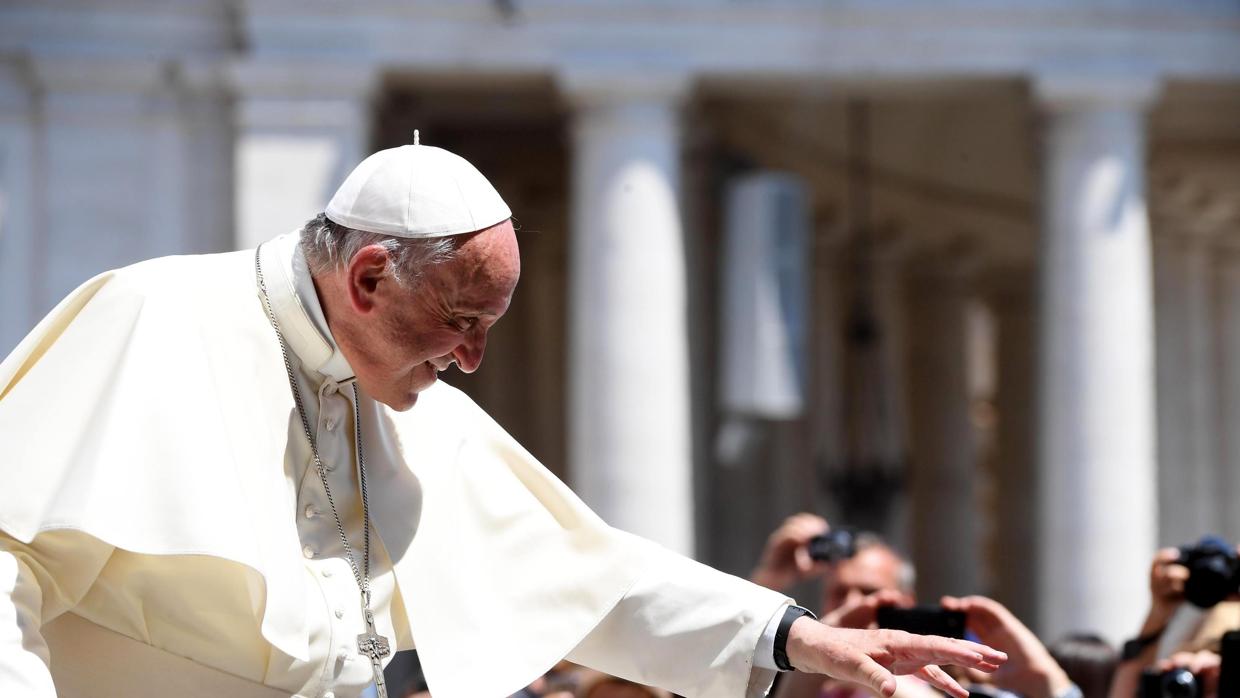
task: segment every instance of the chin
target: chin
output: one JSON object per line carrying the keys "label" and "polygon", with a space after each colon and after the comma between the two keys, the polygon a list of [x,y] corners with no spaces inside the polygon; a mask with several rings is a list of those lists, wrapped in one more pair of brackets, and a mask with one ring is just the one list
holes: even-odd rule
{"label": "chin", "polygon": [[416,404],[419,394],[417,393],[412,394],[407,396],[399,402],[386,403],[391,408],[399,412],[410,410]]}

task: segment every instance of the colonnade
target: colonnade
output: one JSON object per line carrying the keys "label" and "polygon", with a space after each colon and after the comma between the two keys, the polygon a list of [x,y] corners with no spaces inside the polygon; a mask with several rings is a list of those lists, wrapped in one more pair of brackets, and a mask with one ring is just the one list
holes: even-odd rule
{"label": "colonnade", "polygon": [[[1177,308],[1155,344],[1155,273],[1145,186],[1145,114],[1159,90],[1152,81],[1036,79],[1031,93],[1044,133],[1040,276],[988,290],[998,329],[1000,456],[1005,462],[996,484],[994,584],[1016,586],[1034,576],[1043,632],[1096,629],[1115,637],[1132,632],[1133,610],[1144,607],[1144,572],[1159,535],[1158,488],[1175,490],[1182,500],[1211,501],[1211,509],[1162,516],[1178,539],[1214,520],[1240,532],[1239,476],[1211,462],[1240,463],[1240,443],[1227,428],[1202,426],[1211,412],[1240,418],[1240,368],[1220,356],[1240,356],[1240,252],[1214,260],[1192,245],[1159,261],[1158,278],[1180,279],[1161,301]],[[0,185],[6,197],[0,248],[0,290],[6,299],[0,342],[11,347],[37,318],[25,310],[46,307],[88,275],[67,248],[95,267],[214,245],[232,206],[235,236],[219,243],[243,248],[292,229],[317,212],[348,169],[366,154],[378,74],[355,67],[237,65],[225,72],[188,70],[174,77],[142,68],[91,73],[88,66],[45,64],[0,72]],[[607,521],[691,554],[694,530],[686,260],[681,186],[682,114],[691,79],[626,73],[565,73],[556,82],[571,113],[572,154],[568,436],[572,485]],[[934,589],[979,590],[979,520],[961,327],[966,292],[958,278],[926,278],[934,289],[914,315],[906,347],[926,360],[912,380],[926,391],[909,406],[910,432],[919,445],[913,515],[922,562],[939,561],[927,582]],[[1191,426],[1155,425],[1155,387]],[[1189,375],[1155,374],[1155,348],[1190,365]],[[143,152],[147,168],[133,168],[133,151]],[[104,230],[128,230],[124,239],[97,234]],[[29,264],[53,254],[56,264]]]}

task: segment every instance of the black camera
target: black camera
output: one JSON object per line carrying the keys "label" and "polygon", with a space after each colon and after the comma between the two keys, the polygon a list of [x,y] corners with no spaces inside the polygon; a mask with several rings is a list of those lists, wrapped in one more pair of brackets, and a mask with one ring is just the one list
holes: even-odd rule
{"label": "black camera", "polygon": [[1138,698],[1199,698],[1202,694],[1200,683],[1191,672],[1183,668],[1176,668],[1163,673],[1151,670],[1145,670],[1142,675],[1138,692]]}
{"label": "black camera", "polygon": [[1205,536],[1194,545],[1181,547],[1178,563],[1188,567],[1190,574],[1185,584],[1185,599],[1199,608],[1211,608],[1232,594],[1240,591],[1240,559],[1234,547],[1216,536]]}
{"label": "black camera", "polygon": [[856,553],[856,535],[852,530],[840,528],[831,530],[824,534],[814,537],[809,541],[808,548],[811,558],[816,561],[832,562],[853,557]]}

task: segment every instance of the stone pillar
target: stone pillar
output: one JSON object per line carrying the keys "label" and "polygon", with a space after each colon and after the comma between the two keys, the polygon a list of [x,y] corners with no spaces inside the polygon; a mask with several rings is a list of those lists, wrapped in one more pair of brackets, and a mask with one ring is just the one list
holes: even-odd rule
{"label": "stone pillar", "polygon": [[689,555],[694,551],[688,351],[686,316],[687,288],[679,181],[681,149],[679,107],[687,86],[685,79],[646,75],[569,74],[561,82],[573,106],[572,207],[570,253],[569,471],[576,490],[607,522]]}
{"label": "stone pillar", "polygon": [[38,280],[33,298],[37,316],[47,312],[58,300],[94,274],[155,256],[181,251],[182,222],[175,215],[184,192],[183,168],[170,161],[164,145],[170,143],[177,128],[177,76],[171,65],[150,61],[100,61],[44,58],[32,64],[42,97],[41,128],[36,146],[39,164],[36,214],[38,233],[31,262]]}
{"label": "stone pillar", "polygon": [[183,191],[180,215],[184,232],[179,243],[179,253],[210,253],[233,249],[236,229],[234,223],[233,106],[225,76],[218,66],[210,64],[189,64],[182,68],[183,87],[177,92],[175,102],[179,125],[174,129],[165,127],[165,149],[165,169],[178,172]]}
{"label": "stone pillar", "polygon": [[993,530],[989,560],[995,584],[995,596],[1020,618],[1034,621],[1037,609],[1036,582],[1039,566],[1037,556],[1039,502],[1035,459],[1036,427],[1034,400],[1037,366],[1035,314],[1035,276],[1030,270],[1007,270],[994,276],[987,299],[995,318],[997,329],[997,388],[995,402],[997,421],[995,444],[994,510],[997,518]]}
{"label": "stone pillar", "polygon": [[323,210],[333,193],[350,171],[370,153],[371,99],[378,73],[372,66],[339,64],[308,66],[303,63],[249,63],[236,66],[231,77],[237,95],[235,164],[236,248],[248,248],[300,227],[307,220]]}
{"label": "stone pillar", "polygon": [[976,491],[978,471],[969,392],[966,323],[968,293],[967,280],[959,270],[926,269],[911,265],[907,289],[907,370],[909,400],[911,525],[913,558],[918,570],[918,596],[931,601],[945,594],[962,595],[980,592],[980,504]]}
{"label": "stone pillar", "polygon": [[1156,546],[1154,383],[1150,241],[1145,199],[1144,110],[1156,94],[1157,84],[1143,80],[1098,80],[1060,78],[1038,80],[1037,97],[1046,114],[1044,165],[1042,241],[1039,470],[1041,474],[1040,587],[1042,636],[1052,638],[1072,630],[1096,630],[1114,641],[1134,632],[1134,611],[1147,604],[1147,566]]}
{"label": "stone pillar", "polygon": [[1221,439],[1219,477],[1215,501],[1220,513],[1221,527],[1219,533],[1229,540],[1240,541],[1240,472],[1240,429],[1235,428],[1240,422],[1240,246],[1232,245],[1217,255],[1217,305],[1219,372],[1217,383],[1220,403],[1219,422],[1227,427],[1220,429]]}
{"label": "stone pillar", "polygon": [[1195,540],[1204,534],[1216,532],[1218,513],[1216,498],[1216,471],[1218,467],[1218,403],[1215,389],[1216,371],[1212,266],[1208,244],[1202,236],[1179,230],[1156,236],[1154,247],[1155,312],[1157,385],[1159,545],[1181,545]]}
{"label": "stone pillar", "polygon": [[33,88],[24,66],[14,63],[0,62],[0,298],[4,299],[0,306],[0,357],[7,355],[38,321],[36,297],[36,189],[40,187],[36,155],[37,111]]}

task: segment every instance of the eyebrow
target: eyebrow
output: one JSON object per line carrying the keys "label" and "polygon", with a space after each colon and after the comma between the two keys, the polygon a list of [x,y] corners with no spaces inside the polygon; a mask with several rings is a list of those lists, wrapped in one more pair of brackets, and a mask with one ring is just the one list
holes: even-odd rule
{"label": "eyebrow", "polygon": [[454,308],[455,313],[460,314],[495,317],[501,314],[495,310],[477,306],[463,305],[459,305]]}

